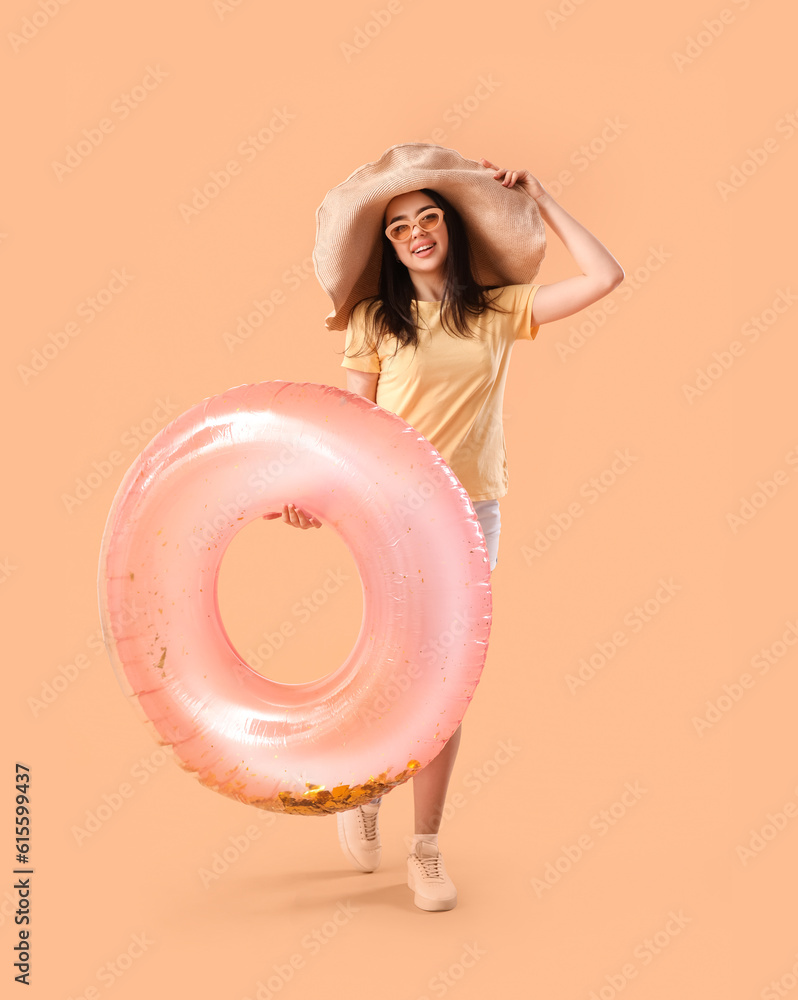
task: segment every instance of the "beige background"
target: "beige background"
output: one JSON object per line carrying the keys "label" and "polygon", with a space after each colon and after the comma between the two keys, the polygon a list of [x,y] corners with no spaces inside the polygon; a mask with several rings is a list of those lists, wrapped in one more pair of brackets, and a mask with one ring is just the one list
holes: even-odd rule
{"label": "beige background", "polygon": [[[5,281],[3,560],[5,810],[1,977],[13,986],[13,762],[32,767],[33,863],[32,998],[299,997],[363,992],[392,1000],[428,997],[727,998],[798,996],[794,914],[798,804],[795,725],[796,649],[781,640],[798,613],[795,579],[798,440],[795,400],[795,196],[798,100],[793,69],[796,11],[785,1],[644,6],[627,0],[548,3],[324,4],[103,3],[14,0],[4,6],[5,176],[0,248]],[[412,830],[412,785],[394,790],[382,809],[383,867],[370,876],[346,868],[332,818],[273,817],[207,791],[164,757],[122,694],[100,641],[95,575],[105,518],[124,471],[159,427],[204,398],[241,383],[277,379],[344,385],[342,338],[323,328],[330,305],[311,270],[316,208],[329,188],[394,143],[429,139],[537,175],[625,266],[626,282],[589,312],[542,328],[536,342],[516,346],[504,407],[512,486],[505,499],[489,660],[466,719],[440,842],[461,901],[450,914],[417,911],[405,883],[405,838]],[[336,569],[349,578],[263,669],[285,679],[322,675],[343,659],[360,627],[360,586],[350,554],[330,529],[303,533],[265,520],[238,535],[221,570],[223,618],[240,651],[255,647]],[[279,291],[284,299],[250,336],[229,350],[224,339],[259,301]],[[232,159],[240,167],[221,192],[187,221],[180,207]],[[574,693],[567,678],[618,631],[625,643]],[[552,283],[577,271],[552,231],[539,280]],[[583,512],[539,557],[530,555],[536,537],[575,501]],[[617,449],[635,459],[592,503],[584,485],[610,467]],[[774,485],[749,520],[739,514],[761,483]],[[77,505],[66,500],[98,467],[106,471]],[[62,169],[86,131],[100,143]],[[698,732],[695,721],[721,699],[715,722]],[[261,129],[265,142],[254,156],[240,146]],[[545,890],[535,888],[557,862],[564,873]],[[87,837],[79,832],[96,812],[109,818]],[[704,392],[686,398],[719,354]],[[599,816],[636,786],[605,827]],[[228,850],[218,878],[202,876]],[[86,303],[99,295],[106,305],[92,317]],[[581,328],[584,344],[562,353]]]}

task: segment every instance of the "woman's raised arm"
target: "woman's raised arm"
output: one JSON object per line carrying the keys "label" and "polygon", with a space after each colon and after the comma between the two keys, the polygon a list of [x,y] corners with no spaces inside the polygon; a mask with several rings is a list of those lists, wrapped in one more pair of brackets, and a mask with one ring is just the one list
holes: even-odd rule
{"label": "woman's raised arm", "polygon": [[537,201],[542,219],[559,237],[583,274],[541,286],[536,293],[532,306],[532,323],[537,324],[551,322],[574,314],[605,296],[624,280],[625,274],[619,262],[595,236],[564,209],[528,170],[513,171],[497,167],[483,157],[481,161],[487,169],[494,169],[494,179],[508,187],[518,186]]}
{"label": "woman's raised arm", "polygon": [[538,200],[542,218],[561,240],[583,274],[539,287],[532,304],[532,322],[536,324],[551,322],[572,315],[604,297],[624,280],[625,275],[622,267],[612,254],[595,236],[573,217],[545,191],[544,197]]}

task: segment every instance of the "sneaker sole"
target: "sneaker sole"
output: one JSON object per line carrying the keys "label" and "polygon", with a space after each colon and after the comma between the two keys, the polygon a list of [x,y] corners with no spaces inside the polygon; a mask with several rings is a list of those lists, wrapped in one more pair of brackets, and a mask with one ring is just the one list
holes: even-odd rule
{"label": "sneaker sole", "polygon": [[457,904],[457,893],[452,897],[445,899],[433,899],[422,896],[415,886],[415,881],[412,875],[409,875],[407,884],[410,889],[414,890],[414,902],[417,907],[427,911],[446,911],[454,908]]}

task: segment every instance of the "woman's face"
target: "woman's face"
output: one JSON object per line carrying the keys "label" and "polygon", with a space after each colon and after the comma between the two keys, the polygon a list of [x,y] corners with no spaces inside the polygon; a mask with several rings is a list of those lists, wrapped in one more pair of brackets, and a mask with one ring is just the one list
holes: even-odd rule
{"label": "woman's face", "polygon": [[[441,274],[448,251],[448,233],[445,216],[435,229],[427,233],[414,221],[425,209],[437,207],[430,197],[419,190],[399,195],[389,202],[384,217],[384,228],[397,220],[413,224],[409,240],[391,244],[400,262],[413,272],[426,275]],[[432,250],[425,250],[419,255],[418,250],[431,246]]]}

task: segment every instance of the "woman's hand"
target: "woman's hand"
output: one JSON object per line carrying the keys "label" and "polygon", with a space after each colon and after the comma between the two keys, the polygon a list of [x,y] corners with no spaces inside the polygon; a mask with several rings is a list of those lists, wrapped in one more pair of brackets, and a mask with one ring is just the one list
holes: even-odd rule
{"label": "woman's hand", "polygon": [[498,167],[485,158],[481,158],[480,162],[487,168],[495,171],[494,178],[504,186],[510,188],[517,185],[537,201],[550,196],[539,180],[527,170],[523,169],[514,171]]}
{"label": "woman's hand", "polygon": [[312,516],[308,517],[301,509],[296,509],[293,504],[284,504],[281,512],[271,512],[263,515],[263,519],[272,519],[280,517],[287,523],[300,528],[305,529],[312,527],[320,528],[323,524],[319,520]]}

